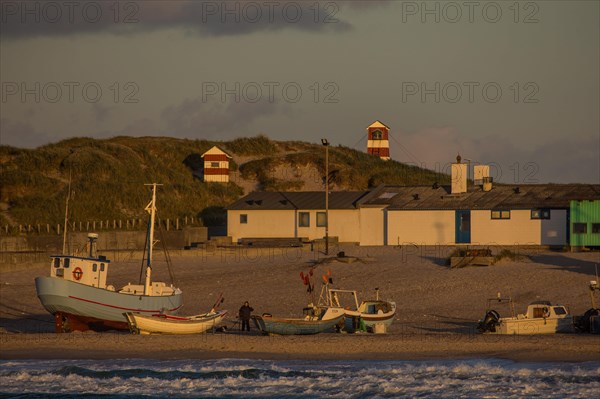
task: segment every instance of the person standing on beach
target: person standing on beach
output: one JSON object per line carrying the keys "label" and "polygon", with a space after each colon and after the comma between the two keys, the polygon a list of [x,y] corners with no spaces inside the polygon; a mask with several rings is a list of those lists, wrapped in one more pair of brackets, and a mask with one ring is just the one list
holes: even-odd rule
{"label": "person standing on beach", "polygon": [[246,328],[246,331],[250,331],[250,326],[249,321],[251,317],[251,314],[254,309],[250,306],[248,301],[247,300],[241,308],[240,306],[239,313],[239,317],[241,321],[241,331],[244,331]]}

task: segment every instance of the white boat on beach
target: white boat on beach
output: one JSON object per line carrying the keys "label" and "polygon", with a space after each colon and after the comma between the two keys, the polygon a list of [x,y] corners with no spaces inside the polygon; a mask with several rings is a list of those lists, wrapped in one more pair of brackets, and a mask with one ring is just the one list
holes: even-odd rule
{"label": "white boat on beach", "polygon": [[176,314],[182,306],[182,291],[172,285],[151,280],[156,206],[156,188],[157,184],[153,184],[152,200],[145,209],[150,214],[147,237],[148,247],[145,284],[129,284],[118,290],[106,282],[110,261],[103,256],[94,255],[95,243],[99,235],[93,233],[88,235],[89,243],[89,256],[56,255],[51,257],[50,277],[37,277],[35,281],[37,294],[44,308],[55,317],[55,332],[65,332],[90,330],[99,331],[114,329],[127,330],[128,324],[123,316],[124,312],[136,312],[144,315],[163,314]]}
{"label": "white boat on beach", "polygon": [[348,332],[354,332],[363,328],[375,332],[386,332],[391,325],[394,319],[396,311],[396,305],[394,301],[381,300],[379,297],[379,290],[376,288],[376,298],[362,301],[359,305],[357,292],[353,290],[331,289],[327,287],[328,303],[329,306],[343,307],[340,297],[343,295],[351,297],[352,303],[348,306],[344,306],[345,318],[345,325],[344,330]]}
{"label": "white boat on beach", "polygon": [[513,316],[509,317],[501,317],[497,311],[493,310],[488,310],[484,318],[479,323],[477,328],[480,332],[485,333],[512,335],[526,335],[541,334],[566,333],[574,331],[573,318],[565,306],[557,305],[553,305],[548,301],[540,301],[532,302],[527,308],[527,312],[523,314],[514,315],[514,307],[510,299],[503,299],[499,298],[498,302],[508,301],[511,305]]}
{"label": "white boat on beach", "polygon": [[227,310],[212,312],[188,317],[159,314],[149,316],[133,312],[123,313],[128,323],[130,331],[134,334],[140,334],[144,335],[153,334],[200,334],[216,327],[222,322],[227,313]]}

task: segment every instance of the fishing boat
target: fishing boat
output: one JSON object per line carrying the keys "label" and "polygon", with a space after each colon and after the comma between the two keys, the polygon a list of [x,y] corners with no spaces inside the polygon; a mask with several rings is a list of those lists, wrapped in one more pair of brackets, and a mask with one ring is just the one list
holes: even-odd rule
{"label": "fishing boat", "polygon": [[343,295],[352,297],[353,303],[344,307],[345,319],[344,331],[353,332],[363,329],[373,332],[386,332],[391,325],[394,319],[396,311],[396,305],[394,301],[380,300],[379,295],[379,289],[376,287],[376,298],[362,301],[359,306],[357,292],[353,290],[332,289],[328,287],[327,292],[329,305],[334,306],[341,307],[340,297]]}
{"label": "fishing boat", "polygon": [[318,307],[309,307],[305,309],[306,316],[303,318],[284,318],[274,317],[269,314],[264,314],[261,316],[251,316],[256,326],[263,334],[276,335],[308,335],[321,333],[329,330],[334,331],[334,327],[340,324],[344,317],[344,309],[331,307],[326,308]]}
{"label": "fishing boat", "polygon": [[55,317],[55,332],[84,331],[88,330],[103,331],[112,329],[125,330],[129,328],[123,312],[136,312],[143,315],[164,314],[176,314],[182,306],[182,291],[171,284],[151,280],[153,247],[155,243],[154,236],[156,209],[156,182],[152,186],[152,199],[145,209],[149,214],[149,220],[147,234],[148,251],[145,272],[145,284],[128,284],[119,290],[106,282],[110,261],[104,256],[95,254],[95,245],[98,235],[94,233],[89,234],[89,256],[51,255],[50,276],[38,277],[35,280],[37,294],[44,308]]}
{"label": "fishing boat", "polygon": [[[501,298],[499,294],[497,299],[488,299],[488,310],[482,320],[480,320],[477,328],[480,332],[485,333],[519,335],[547,334],[573,332],[573,318],[565,306],[557,305],[553,305],[548,301],[535,301],[528,305],[526,313],[522,314],[514,315],[514,305],[511,299]],[[508,317],[500,317],[500,315],[496,310],[490,309],[489,302],[496,301],[499,303],[507,303],[511,306],[512,316]]]}
{"label": "fishing boat", "polygon": [[172,315],[156,314],[150,316],[141,314],[136,312],[127,312],[123,314],[127,320],[131,333],[144,335],[151,334],[200,334],[218,326],[223,320],[227,313],[227,309],[198,315],[185,317]]}

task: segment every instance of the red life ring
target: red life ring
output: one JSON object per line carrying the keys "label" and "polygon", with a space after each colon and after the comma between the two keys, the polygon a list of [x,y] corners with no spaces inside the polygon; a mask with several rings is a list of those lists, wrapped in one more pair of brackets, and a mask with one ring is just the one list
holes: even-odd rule
{"label": "red life ring", "polygon": [[77,267],[73,270],[72,275],[73,273],[73,278],[78,281],[82,278],[83,274],[83,272],[81,268],[79,267]]}

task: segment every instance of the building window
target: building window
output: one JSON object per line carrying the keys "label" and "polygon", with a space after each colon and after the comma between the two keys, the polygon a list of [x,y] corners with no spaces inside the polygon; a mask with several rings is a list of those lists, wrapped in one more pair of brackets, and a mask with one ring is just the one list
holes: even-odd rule
{"label": "building window", "polygon": [[592,223],[592,233],[595,234],[600,234],[600,223]]}
{"label": "building window", "polygon": [[491,219],[510,219],[510,210],[492,210],[491,213]]}
{"label": "building window", "polygon": [[573,234],[587,234],[587,223],[573,223]]}
{"label": "building window", "polygon": [[70,266],[70,260],[69,258],[65,258],[64,260],[63,267],[65,268],[69,268]]}
{"label": "building window", "polygon": [[309,227],[310,225],[310,213],[308,212],[299,212],[299,219],[298,223],[299,227]]}
{"label": "building window", "polygon": [[374,130],[372,133],[372,140],[382,140],[383,136],[382,131],[380,130]]}
{"label": "building window", "polygon": [[97,268],[97,264],[94,263],[92,269],[93,272],[97,272],[98,266]]}
{"label": "building window", "polygon": [[317,227],[324,227],[327,225],[327,221],[326,212],[317,212]]}
{"label": "building window", "polygon": [[240,214],[240,224],[247,224],[247,220],[248,220],[247,214]]}
{"label": "building window", "polygon": [[550,210],[548,209],[533,209],[535,210],[531,210],[531,219],[550,219]]}
{"label": "building window", "polygon": [[219,168],[220,164],[219,166],[219,162],[211,162],[211,168]]}

